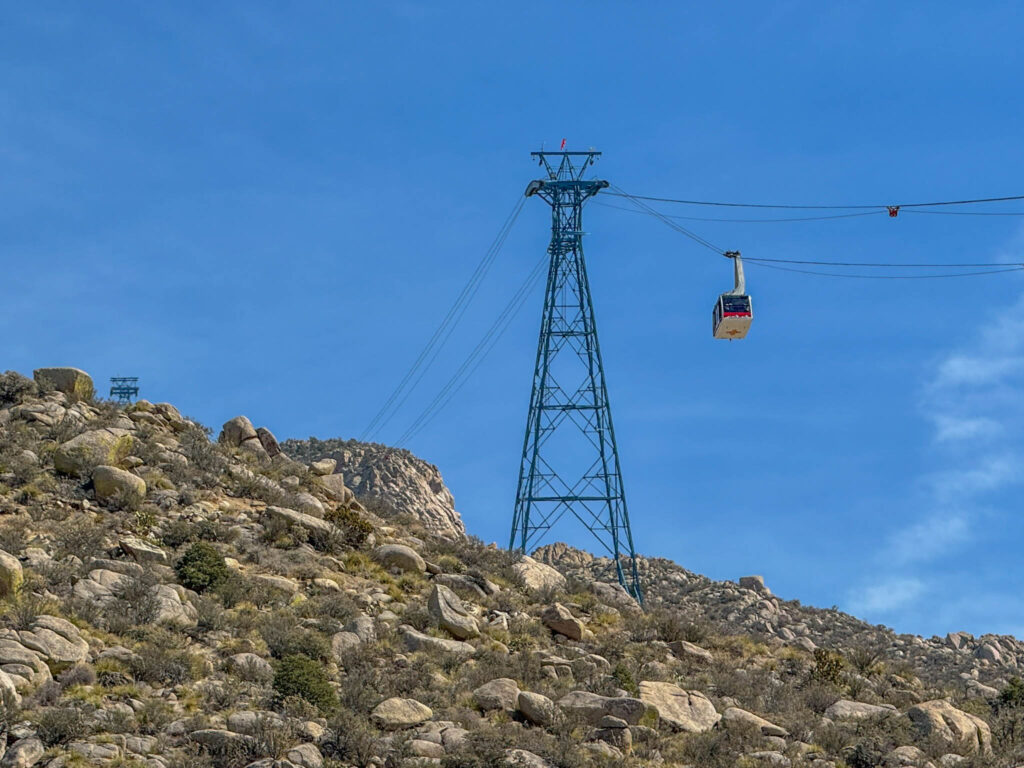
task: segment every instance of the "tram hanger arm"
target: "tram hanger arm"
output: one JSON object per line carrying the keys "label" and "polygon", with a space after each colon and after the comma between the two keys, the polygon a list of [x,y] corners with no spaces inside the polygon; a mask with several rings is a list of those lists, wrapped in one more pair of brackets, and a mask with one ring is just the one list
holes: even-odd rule
{"label": "tram hanger arm", "polygon": [[588,187],[588,197],[596,194],[597,192],[610,186],[609,182],[605,180],[584,180],[580,179],[558,180],[537,180],[530,181],[524,193],[524,197],[530,197],[538,193],[546,187],[551,186],[562,188],[577,187]]}
{"label": "tram hanger arm", "polygon": [[734,260],[734,270],[735,288],[728,294],[735,295],[745,295],[745,278],[743,268],[741,255],[739,251],[726,251],[723,255]]}

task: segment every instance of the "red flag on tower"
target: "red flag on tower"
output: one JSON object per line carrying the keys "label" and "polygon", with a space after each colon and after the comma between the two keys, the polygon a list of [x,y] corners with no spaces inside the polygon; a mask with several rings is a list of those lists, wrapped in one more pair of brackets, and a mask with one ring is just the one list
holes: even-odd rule
{"label": "red flag on tower", "polygon": [[564,137],[561,142],[560,149],[563,150],[565,149],[566,144],[566,140]]}

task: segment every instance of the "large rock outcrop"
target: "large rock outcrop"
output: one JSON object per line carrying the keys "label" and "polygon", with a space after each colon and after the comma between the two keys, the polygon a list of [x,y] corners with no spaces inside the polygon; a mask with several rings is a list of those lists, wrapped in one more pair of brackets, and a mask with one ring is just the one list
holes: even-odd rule
{"label": "large rock outcrop", "polygon": [[959,710],[944,698],[918,704],[908,709],[907,714],[917,730],[926,738],[936,738],[952,748],[958,748],[968,752],[986,754],[991,751],[991,732],[987,723],[979,717]]}
{"label": "large rock outcrop", "polygon": [[59,391],[69,396],[88,399],[92,397],[95,391],[92,378],[85,371],[71,367],[52,367],[36,369],[33,373],[33,377],[37,385]]}
{"label": "large rock outcrop", "polygon": [[[432,533],[449,539],[459,539],[465,537],[465,528],[461,517],[455,508],[454,497],[445,485],[437,467],[420,459],[407,450],[392,448],[378,443],[364,443],[353,440],[287,440],[280,446],[287,455],[306,464],[328,458],[337,461],[336,471],[344,477],[346,485],[361,499],[379,501],[383,507],[390,507],[398,512],[415,516]],[[386,509],[373,511],[386,513]]]}
{"label": "large rock outcrop", "polygon": [[646,704],[656,709],[662,722],[674,730],[688,732],[703,732],[715,726],[721,718],[708,698],[701,692],[683,690],[672,683],[651,681],[644,681],[639,684],[640,698]]}

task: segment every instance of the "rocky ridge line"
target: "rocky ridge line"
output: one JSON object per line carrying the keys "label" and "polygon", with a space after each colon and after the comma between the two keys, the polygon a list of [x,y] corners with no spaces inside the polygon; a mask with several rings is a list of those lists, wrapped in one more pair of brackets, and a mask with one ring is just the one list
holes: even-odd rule
{"label": "rocky ridge line", "polygon": [[432,534],[453,539],[461,539],[467,534],[460,514],[456,511],[454,497],[445,485],[438,467],[417,457],[405,449],[395,449],[382,444],[338,439],[321,440],[310,438],[306,440],[288,439],[281,446],[285,453],[293,458],[306,463],[324,459],[333,459],[337,464],[337,471],[358,497],[379,502],[385,509],[389,507],[401,513],[412,515]]}

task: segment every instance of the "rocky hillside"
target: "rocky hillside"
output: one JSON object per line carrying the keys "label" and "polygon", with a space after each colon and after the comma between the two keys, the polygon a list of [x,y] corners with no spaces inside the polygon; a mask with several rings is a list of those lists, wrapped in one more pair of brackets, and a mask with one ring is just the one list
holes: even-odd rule
{"label": "rocky hillside", "polygon": [[1024,765],[1024,684],[1009,675],[1017,648],[1000,638],[929,640],[898,637],[832,611],[816,611],[772,597],[757,580],[717,585],[659,559],[645,561],[650,606],[642,612],[618,586],[594,578],[607,564],[560,545],[523,559],[475,540],[439,535],[399,499],[383,518],[354,491],[335,457],[299,461],[282,452],[272,434],[239,416],[225,423],[216,437],[169,405],[141,401],[123,409],[94,398],[90,377],[73,369],[40,369],[31,379],[9,372],[0,379],[0,768],[86,766],[166,768],[316,768],[428,766],[447,768],[537,767],[852,768],[883,766],[1002,768]]}
{"label": "rocky hillside", "polygon": [[[913,635],[898,635],[884,626],[870,624],[835,609],[819,609],[774,596],[759,576],[747,576],[735,582],[717,582],[687,570],[664,558],[640,558],[639,565],[647,607],[670,610],[725,634],[744,634],[770,644],[782,644],[811,652],[820,647],[852,652],[859,648],[867,648],[892,665],[910,665],[917,676],[933,684],[959,688],[964,695],[993,696],[1024,668],[1024,643],[1011,636],[987,635],[977,638],[963,631],[926,639]],[[595,556],[558,542],[538,549],[532,556],[583,582],[609,578],[612,559]]]}
{"label": "rocky hillside", "polygon": [[445,485],[437,467],[420,459],[405,449],[396,449],[380,444],[338,439],[322,440],[312,437],[307,440],[287,440],[282,445],[283,450],[294,459],[308,463],[323,459],[332,459],[336,462],[337,470],[345,479],[348,486],[359,496],[384,510],[402,510],[415,516],[430,533],[446,538],[461,539],[466,533],[462,518],[455,509],[453,496]]}

